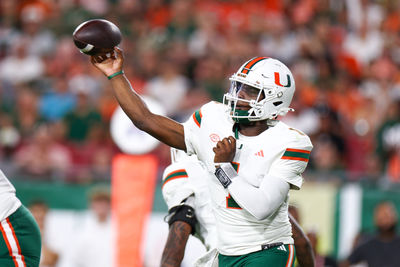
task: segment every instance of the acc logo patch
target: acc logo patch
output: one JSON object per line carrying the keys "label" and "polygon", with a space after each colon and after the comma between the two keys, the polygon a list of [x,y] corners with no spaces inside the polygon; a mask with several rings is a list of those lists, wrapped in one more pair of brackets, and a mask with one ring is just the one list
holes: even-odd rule
{"label": "acc logo patch", "polygon": [[215,135],[214,133],[210,135],[210,138],[212,142],[216,142],[215,143],[220,141],[220,137],[216,134]]}

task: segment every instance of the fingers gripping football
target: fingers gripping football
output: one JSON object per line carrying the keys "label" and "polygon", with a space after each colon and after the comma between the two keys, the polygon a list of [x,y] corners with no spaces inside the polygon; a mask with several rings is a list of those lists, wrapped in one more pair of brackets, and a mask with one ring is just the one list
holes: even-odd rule
{"label": "fingers gripping football", "polygon": [[101,54],[93,56],[91,56],[91,61],[93,65],[101,71],[107,76],[111,75],[121,70],[122,70],[123,66],[124,57],[121,49],[117,47],[114,47],[114,51],[111,52],[107,54]]}
{"label": "fingers gripping football", "polygon": [[224,140],[219,141],[213,149],[214,153],[215,153],[214,160],[215,163],[226,162],[232,162],[236,152],[236,140],[234,137],[230,136],[227,138],[222,139]]}

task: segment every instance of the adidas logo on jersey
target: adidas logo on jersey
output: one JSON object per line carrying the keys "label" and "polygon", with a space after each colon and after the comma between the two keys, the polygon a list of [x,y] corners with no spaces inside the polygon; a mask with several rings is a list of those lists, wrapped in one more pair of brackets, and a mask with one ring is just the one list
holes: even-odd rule
{"label": "adidas logo on jersey", "polygon": [[280,246],[276,249],[281,250],[286,252],[286,249],[284,245],[282,245]]}
{"label": "adidas logo on jersey", "polygon": [[261,150],[253,155],[257,156],[264,157],[264,155],[263,150]]}

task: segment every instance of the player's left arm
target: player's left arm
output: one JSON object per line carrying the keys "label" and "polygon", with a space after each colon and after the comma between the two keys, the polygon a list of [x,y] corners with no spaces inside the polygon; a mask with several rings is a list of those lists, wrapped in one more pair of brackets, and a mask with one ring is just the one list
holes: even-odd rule
{"label": "player's left arm", "polygon": [[168,237],[162,256],[161,266],[171,267],[174,266],[180,266],[183,259],[186,245],[189,235],[194,233],[196,228],[197,220],[193,206],[194,206],[194,196],[192,195],[183,200],[180,204],[173,207],[169,210],[168,220],[167,221],[169,225],[169,232]]}
{"label": "player's left arm", "polygon": [[171,224],[169,231],[168,238],[162,255],[161,266],[164,267],[179,267],[184,257],[184,254],[187,241],[192,231],[191,225],[185,222],[181,221],[176,221]]}

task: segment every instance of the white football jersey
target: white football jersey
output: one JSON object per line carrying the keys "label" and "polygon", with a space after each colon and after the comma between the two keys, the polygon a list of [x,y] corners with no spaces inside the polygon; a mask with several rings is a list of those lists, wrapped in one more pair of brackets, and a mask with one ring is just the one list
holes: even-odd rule
{"label": "white football jersey", "polygon": [[[219,252],[224,255],[241,255],[260,250],[262,244],[281,242],[288,244],[293,244],[290,223],[288,217],[288,197],[271,216],[263,220],[258,220],[248,212],[240,207],[221,184],[214,175],[215,170],[213,149],[217,142],[228,136],[234,136],[233,127],[234,123],[228,116],[226,106],[216,102],[210,102],[194,113],[192,117],[184,124],[185,140],[188,154],[196,154],[198,158],[205,166],[209,172],[208,179],[214,211],[216,217],[218,241],[217,246]],[[303,180],[301,175],[306,167],[312,146],[310,139],[303,133],[286,125],[282,122],[276,121],[272,126],[258,136],[244,136],[239,133],[237,140],[236,154],[232,163],[241,177],[254,187],[259,187],[264,178],[269,176],[280,177],[289,183],[292,189],[300,189]]]}
{"label": "white football jersey", "polygon": [[6,218],[16,211],[21,205],[21,203],[17,197],[16,198],[15,192],[16,192],[14,187],[9,181],[1,170],[0,171],[0,221],[4,220]]}
{"label": "white football jersey", "polygon": [[[162,193],[165,201],[169,209],[178,205],[191,195],[194,195],[194,208],[198,223],[194,234],[201,240],[208,250],[210,250],[216,247],[216,232],[215,217],[212,210],[211,200],[207,182],[208,172],[195,156],[189,157],[182,151],[178,151],[172,148],[172,164],[165,169],[163,176]],[[175,159],[178,155],[179,159]]]}

